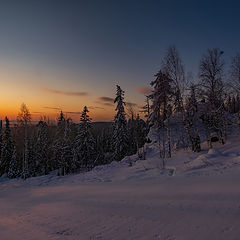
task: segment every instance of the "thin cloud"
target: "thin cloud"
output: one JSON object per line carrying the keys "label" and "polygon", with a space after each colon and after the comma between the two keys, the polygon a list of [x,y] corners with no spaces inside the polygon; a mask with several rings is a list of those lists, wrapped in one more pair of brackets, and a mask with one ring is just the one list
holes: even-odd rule
{"label": "thin cloud", "polygon": [[96,104],[98,104],[106,106],[114,106],[114,104],[109,102],[107,102],[95,101]]}
{"label": "thin cloud", "polygon": [[102,96],[100,97],[98,97],[96,102],[95,100],[95,103],[107,106],[113,106],[114,104],[114,99],[110,97]]}
{"label": "thin cloud", "polygon": [[[114,106],[114,99],[110,97],[102,96],[103,97],[98,97],[97,101],[98,100],[97,102],[96,100],[96,103],[107,106]],[[130,106],[132,107],[136,107],[139,106],[135,103],[130,102],[126,102],[126,105],[130,107]]]}
{"label": "thin cloud", "polygon": [[74,92],[62,91],[45,88],[42,88],[43,91],[55,94],[58,94],[68,96],[75,96],[79,97],[88,95],[88,93],[86,92]]}
{"label": "thin cloud", "polygon": [[61,110],[61,108],[55,107],[49,107],[46,106],[42,108],[53,110],[59,110],[57,111]]}
{"label": "thin cloud", "polygon": [[114,99],[110,97],[102,96],[103,97],[99,97],[98,100],[101,101],[105,102],[109,102],[113,103],[114,101]]}
{"label": "thin cloud", "polygon": [[145,95],[149,95],[152,91],[150,87],[142,86],[143,87],[139,87],[137,88],[137,92],[138,92]]}

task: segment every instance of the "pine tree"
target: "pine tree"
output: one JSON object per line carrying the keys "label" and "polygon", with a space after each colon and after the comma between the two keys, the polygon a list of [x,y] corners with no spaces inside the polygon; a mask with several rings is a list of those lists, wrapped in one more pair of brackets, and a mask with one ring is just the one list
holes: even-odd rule
{"label": "pine tree", "polygon": [[116,96],[114,103],[117,103],[116,109],[115,109],[117,112],[115,116],[114,125],[113,136],[113,140],[114,160],[119,161],[127,154],[128,150],[128,139],[127,124],[124,107],[125,104],[124,99],[124,92],[121,88],[121,87],[117,85],[117,89]]}
{"label": "pine tree", "polygon": [[14,145],[12,139],[10,125],[9,120],[6,116],[5,121],[5,128],[3,136],[3,142],[1,155],[0,170],[0,176],[5,173],[8,173],[9,169],[10,161],[11,161],[14,149]]}

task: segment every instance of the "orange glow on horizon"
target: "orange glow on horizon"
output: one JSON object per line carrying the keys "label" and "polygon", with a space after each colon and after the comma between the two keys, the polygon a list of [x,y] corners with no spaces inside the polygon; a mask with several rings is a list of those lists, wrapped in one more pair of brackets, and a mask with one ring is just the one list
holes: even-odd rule
{"label": "orange glow on horizon", "polygon": [[[89,114],[93,121],[114,121],[115,107],[112,100],[115,94],[115,90],[114,83],[112,87],[100,88],[101,84],[93,86],[93,83],[87,79],[79,79],[79,81],[73,81],[73,79],[77,77],[70,75],[65,75],[61,73],[49,72],[46,70],[41,74],[37,74],[32,69],[31,65],[24,66],[16,64],[7,64],[3,62],[0,66],[0,81],[2,82],[0,90],[0,119],[4,119],[6,115],[11,121],[16,119],[22,103],[26,104],[32,116],[33,121],[38,121],[44,116],[55,122],[61,110],[75,122],[79,122],[80,114],[86,104],[89,110]],[[136,111],[140,110],[136,106]]]}

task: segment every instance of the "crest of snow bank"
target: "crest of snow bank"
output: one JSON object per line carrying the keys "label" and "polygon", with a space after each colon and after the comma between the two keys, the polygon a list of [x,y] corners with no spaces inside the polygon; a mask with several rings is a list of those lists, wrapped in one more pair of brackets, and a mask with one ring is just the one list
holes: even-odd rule
{"label": "crest of snow bank", "polygon": [[224,169],[229,168],[237,164],[239,165],[240,163],[240,156],[233,150],[232,150],[229,145],[229,149],[226,153],[222,153],[219,149],[215,148],[209,149],[207,153],[203,154],[200,155],[191,161],[187,164],[187,170],[193,170],[214,167],[215,171],[217,169]]}

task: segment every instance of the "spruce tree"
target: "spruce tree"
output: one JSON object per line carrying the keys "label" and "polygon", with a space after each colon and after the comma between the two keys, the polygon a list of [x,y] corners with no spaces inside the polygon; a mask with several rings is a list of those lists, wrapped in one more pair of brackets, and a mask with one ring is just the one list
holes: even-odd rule
{"label": "spruce tree", "polygon": [[78,158],[78,163],[81,167],[86,168],[88,169],[93,167],[96,159],[95,144],[95,140],[91,132],[92,125],[91,124],[91,119],[88,114],[88,110],[86,106],[85,106],[81,115],[80,119],[80,123],[78,127],[78,132],[75,141],[75,148],[77,152]]}
{"label": "spruce tree", "polygon": [[114,103],[117,103],[116,109],[115,109],[117,112],[115,116],[114,123],[113,138],[113,142],[114,160],[119,161],[127,154],[128,150],[128,139],[127,124],[125,111],[124,106],[125,106],[124,97],[124,92],[121,88],[121,87],[117,85],[117,89],[116,96]]}
{"label": "spruce tree", "polygon": [[[150,83],[153,88],[153,92],[150,96],[152,101],[152,105],[151,106],[152,112],[150,116],[150,120],[155,126],[159,131],[158,137],[159,139],[158,144],[159,142],[159,155],[162,160],[163,168],[165,168],[165,160],[166,156],[171,157],[171,146],[170,123],[170,117],[172,113],[172,97],[175,93],[175,89],[172,86],[172,79],[168,75],[164,73],[161,70],[155,75],[156,79]],[[167,140],[166,137],[166,133],[167,135]]]}
{"label": "spruce tree", "polygon": [[5,121],[5,128],[3,136],[2,150],[1,154],[0,171],[0,176],[5,173],[8,173],[9,169],[10,161],[11,161],[14,149],[14,145],[12,139],[10,125],[9,120],[6,116]]}
{"label": "spruce tree", "polygon": [[164,73],[161,70],[155,75],[156,79],[150,83],[153,88],[153,92],[150,96],[152,103],[151,107],[152,113],[151,111],[150,119],[153,124],[158,127],[162,125],[165,120],[167,119],[168,113],[168,106],[171,101],[172,95],[173,95],[172,84],[172,80]]}

